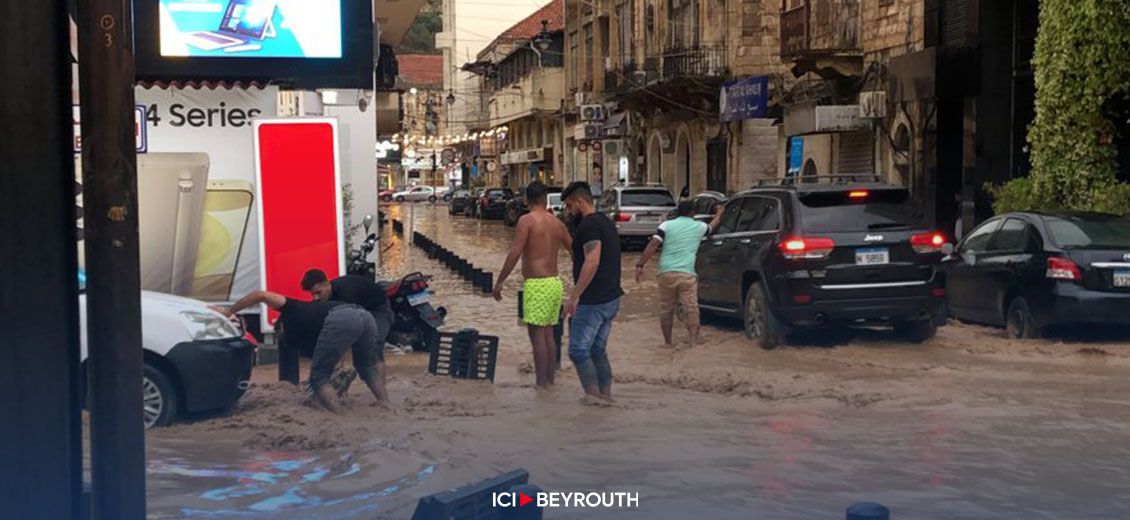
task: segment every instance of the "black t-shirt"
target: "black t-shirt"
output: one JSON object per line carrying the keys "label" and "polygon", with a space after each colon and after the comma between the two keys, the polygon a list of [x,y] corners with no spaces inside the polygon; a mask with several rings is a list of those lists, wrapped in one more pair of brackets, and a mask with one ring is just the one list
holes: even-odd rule
{"label": "black t-shirt", "polygon": [[358,305],[372,312],[378,309],[388,301],[387,295],[374,281],[362,276],[354,275],[349,275],[335,279],[330,282],[332,290],[331,300]]}
{"label": "black t-shirt", "polygon": [[336,301],[304,301],[287,298],[285,304],[279,309],[280,315],[279,321],[283,326],[283,339],[289,348],[295,348],[307,355],[311,354],[323,326],[323,322],[331,309],[345,303]]}
{"label": "black t-shirt", "polygon": [[592,281],[580,298],[579,303],[583,305],[596,305],[611,302],[624,294],[621,288],[621,251],[619,237],[614,224],[603,213],[593,213],[579,221],[573,243],[573,274],[574,282],[578,281],[584,262],[584,244],[593,241],[601,241],[601,255],[599,267]]}

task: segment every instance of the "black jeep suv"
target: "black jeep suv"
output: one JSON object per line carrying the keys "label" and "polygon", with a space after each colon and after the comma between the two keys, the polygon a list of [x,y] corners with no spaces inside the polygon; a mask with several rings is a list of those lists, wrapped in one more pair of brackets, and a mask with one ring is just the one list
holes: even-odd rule
{"label": "black jeep suv", "polygon": [[764,349],[773,349],[793,330],[836,324],[886,323],[918,343],[932,337],[946,316],[944,282],[939,266],[946,237],[924,226],[922,216],[906,188],[875,182],[859,182],[860,176],[827,176],[801,184],[789,180],[774,186],[764,185],[739,194],[727,203],[719,229],[701,244],[697,261],[700,307],[706,312],[743,317],[746,334]]}

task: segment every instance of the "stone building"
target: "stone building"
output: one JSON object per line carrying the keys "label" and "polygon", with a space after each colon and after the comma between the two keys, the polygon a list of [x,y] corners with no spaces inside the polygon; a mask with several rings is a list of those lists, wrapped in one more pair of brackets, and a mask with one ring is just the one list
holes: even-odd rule
{"label": "stone building", "polygon": [[[564,0],[554,0],[500,34],[478,54],[476,61],[464,67],[480,76],[485,105],[478,128],[480,161],[485,163],[486,184],[521,188],[534,179],[553,185],[560,185],[563,180],[562,132],[560,115],[565,86],[563,55]],[[481,153],[493,148],[493,154]],[[491,161],[495,161],[496,167],[490,168]]]}
{"label": "stone building", "polygon": [[[778,26],[778,2],[757,0],[601,0],[566,0],[565,47],[566,93],[564,125],[574,130],[565,137],[565,169],[571,177],[607,187],[617,183],[661,183],[677,194],[712,190],[731,193],[748,187],[758,178],[776,177],[778,137],[771,106],[752,117],[723,122],[720,116],[720,93],[727,82],[766,76],[767,92],[783,86],[781,62],[777,50]],[[772,95],[765,104],[775,104]]]}
{"label": "stone building", "polygon": [[448,135],[447,93],[444,89],[443,57],[439,55],[400,55],[398,59],[399,75],[397,86],[401,93],[401,130],[398,140],[401,150],[401,172],[403,177],[397,181],[405,185],[425,184],[445,186],[442,156],[444,148],[443,137]]}

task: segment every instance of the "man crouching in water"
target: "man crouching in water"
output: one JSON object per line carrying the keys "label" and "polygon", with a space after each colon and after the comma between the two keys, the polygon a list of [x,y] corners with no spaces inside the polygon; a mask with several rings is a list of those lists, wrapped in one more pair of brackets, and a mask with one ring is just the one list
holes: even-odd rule
{"label": "man crouching in water", "polygon": [[523,293],[523,316],[528,328],[529,337],[532,344],[537,387],[545,389],[554,384],[558,344],[554,340],[554,328],[559,321],[564,291],[563,283],[558,275],[559,250],[571,248],[572,240],[563,223],[548,211],[546,186],[536,180],[526,188],[526,204],[530,212],[520,218],[517,225],[517,234],[494,287],[493,296],[497,301],[501,301],[503,284],[514,268],[518,260],[522,259],[522,273],[525,279]]}
{"label": "man crouching in water", "polygon": [[383,361],[376,357],[377,349],[384,346],[377,343],[378,327],[373,315],[360,306],[336,301],[305,301],[292,299],[276,293],[265,291],[254,291],[227,308],[218,309],[229,317],[244,309],[260,303],[279,311],[285,340],[292,349],[306,349],[313,345],[313,358],[309,380],[315,401],[331,412],[340,414],[342,410],[329,379],[347,350],[351,348],[353,365],[359,376],[368,386],[379,405],[388,406],[389,401],[383,380],[377,374],[383,372]]}

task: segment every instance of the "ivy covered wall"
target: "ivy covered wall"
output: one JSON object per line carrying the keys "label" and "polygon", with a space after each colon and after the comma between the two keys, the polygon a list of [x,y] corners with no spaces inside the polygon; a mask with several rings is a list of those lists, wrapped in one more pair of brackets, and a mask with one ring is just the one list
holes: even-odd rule
{"label": "ivy covered wall", "polygon": [[1130,136],[1117,136],[1116,123],[1130,117],[1126,109],[1130,95],[1130,3],[1126,0],[1040,0],[1040,25],[1035,49],[1036,116],[1027,136],[1031,148],[1032,172],[1029,178],[1015,179],[1004,185],[990,188],[994,198],[994,208],[998,213],[1018,210],[1073,211],[1098,211],[1123,214],[1130,213],[1130,185],[1116,180],[1117,162],[1116,138],[1130,140]]}

